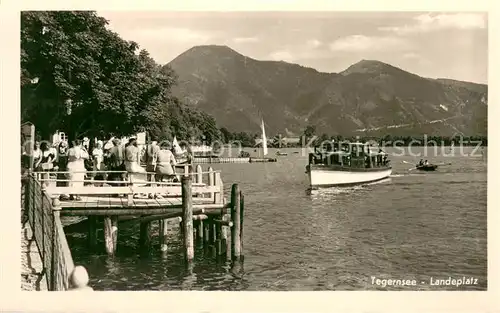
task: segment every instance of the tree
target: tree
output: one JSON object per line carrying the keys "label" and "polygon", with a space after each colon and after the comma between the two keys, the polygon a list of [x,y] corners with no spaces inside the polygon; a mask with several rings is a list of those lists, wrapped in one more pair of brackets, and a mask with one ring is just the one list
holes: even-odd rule
{"label": "tree", "polygon": [[107,21],[90,11],[28,11],[21,14],[21,106],[22,120],[28,120],[34,123],[42,137],[46,138],[57,129],[62,130],[74,137],[93,136],[104,133],[120,135],[129,135],[138,131],[147,131],[153,135],[165,137],[175,135],[186,138],[205,136],[210,141],[217,139],[220,134],[213,118],[206,114],[188,108],[171,95],[171,87],[175,84],[176,76],[171,68],[158,65],[150,56],[146,50],[139,50],[139,46],[134,42],[124,40],[115,33],[106,28]]}
{"label": "tree", "polygon": [[311,138],[315,135],[316,129],[316,127],[312,125],[308,125],[305,129],[303,133],[307,140]]}
{"label": "tree", "polygon": [[223,127],[221,129],[220,127],[221,138],[224,143],[229,143],[232,139],[233,141],[233,134],[226,129],[228,128]]}

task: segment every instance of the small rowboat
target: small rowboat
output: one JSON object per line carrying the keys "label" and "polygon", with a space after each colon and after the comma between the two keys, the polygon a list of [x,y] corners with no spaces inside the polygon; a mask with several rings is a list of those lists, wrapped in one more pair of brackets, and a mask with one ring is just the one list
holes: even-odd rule
{"label": "small rowboat", "polygon": [[285,152],[282,152],[278,151],[276,153],[277,156],[286,156],[289,155]]}
{"label": "small rowboat", "polygon": [[[414,165],[415,167],[409,169],[411,172],[411,170],[430,171],[436,171],[437,167],[441,165],[451,165],[451,163],[447,163],[429,164],[423,164],[417,163],[419,164]],[[405,161],[403,161],[403,163],[408,164],[412,164],[412,163]]]}
{"label": "small rowboat", "polygon": [[431,164],[427,164],[425,165],[417,165],[416,168],[417,170],[426,171],[435,171],[437,169],[438,165]]}

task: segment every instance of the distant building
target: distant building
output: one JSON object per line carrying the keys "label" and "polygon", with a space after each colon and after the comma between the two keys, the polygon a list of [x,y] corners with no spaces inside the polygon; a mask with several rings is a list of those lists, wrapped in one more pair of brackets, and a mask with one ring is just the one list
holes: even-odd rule
{"label": "distant building", "polygon": [[[254,147],[257,147],[262,145],[262,138],[256,138],[255,141]],[[271,144],[275,141],[271,138],[267,138],[267,143],[269,144]]]}
{"label": "distant building", "polygon": [[52,136],[52,142],[53,144],[57,144],[61,142],[62,141],[68,141],[68,135],[63,132],[56,131]]}
{"label": "distant building", "polygon": [[283,138],[282,139],[283,143],[286,144],[299,144],[300,142],[300,137],[285,137]]}
{"label": "distant building", "polygon": [[[285,137],[281,138],[281,143],[283,146],[290,145],[295,145],[300,143],[300,137]],[[258,147],[262,145],[262,138],[256,138],[255,141],[255,147]],[[274,144],[274,142],[278,139],[274,138],[268,138],[267,140],[268,144]]]}

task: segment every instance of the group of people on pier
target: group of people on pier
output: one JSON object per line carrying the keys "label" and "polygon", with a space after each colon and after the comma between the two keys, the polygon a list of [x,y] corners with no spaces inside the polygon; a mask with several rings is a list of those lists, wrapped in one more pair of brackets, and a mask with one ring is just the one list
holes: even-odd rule
{"label": "group of people on pier", "polygon": [[[175,181],[177,177],[175,170],[176,160],[175,151],[166,141],[159,144],[156,138],[151,138],[151,142],[140,148],[136,137],[129,138],[127,143],[123,144],[121,139],[113,137],[105,143],[101,140],[96,140],[91,150],[90,140],[86,138],[74,140],[70,146],[65,139],[50,146],[47,142],[35,142],[31,155],[26,157],[31,157],[34,171],[43,173],[41,178],[48,178],[49,174],[54,171],[67,173],[57,175],[60,180],[68,180],[71,187],[83,186],[85,180],[91,180],[95,185],[99,185],[99,181],[115,181],[119,184],[126,179],[127,174],[131,181],[145,180],[150,181]],[[61,185],[65,183],[57,182]]]}

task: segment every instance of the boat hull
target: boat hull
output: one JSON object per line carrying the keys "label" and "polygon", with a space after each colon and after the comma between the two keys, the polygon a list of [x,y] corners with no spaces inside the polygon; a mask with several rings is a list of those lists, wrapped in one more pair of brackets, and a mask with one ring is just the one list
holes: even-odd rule
{"label": "boat hull", "polygon": [[319,187],[351,186],[376,182],[388,178],[392,172],[392,168],[388,167],[382,168],[359,169],[353,170],[348,170],[340,168],[331,168],[324,166],[313,166],[308,168],[308,173],[310,185],[312,188]]}
{"label": "boat hull", "polygon": [[436,170],[438,166],[436,165],[426,165],[422,166],[417,166],[416,169],[422,171],[434,171]]}

